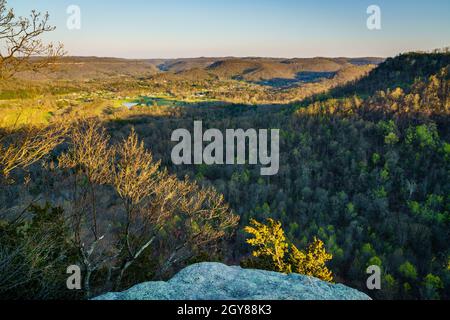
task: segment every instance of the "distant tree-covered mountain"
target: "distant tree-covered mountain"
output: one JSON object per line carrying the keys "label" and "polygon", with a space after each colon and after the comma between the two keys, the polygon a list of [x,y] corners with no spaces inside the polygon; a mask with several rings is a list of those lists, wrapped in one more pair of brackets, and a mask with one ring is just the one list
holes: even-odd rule
{"label": "distant tree-covered mountain", "polygon": [[343,94],[347,94],[371,95],[381,90],[394,89],[399,87],[406,91],[410,90],[413,83],[417,80],[426,80],[431,76],[436,74],[443,68],[447,67],[450,63],[450,52],[436,53],[427,53],[414,52],[400,55],[394,58],[388,58],[376,68],[372,70],[368,76],[351,83],[344,87],[335,90],[331,95],[338,96]]}

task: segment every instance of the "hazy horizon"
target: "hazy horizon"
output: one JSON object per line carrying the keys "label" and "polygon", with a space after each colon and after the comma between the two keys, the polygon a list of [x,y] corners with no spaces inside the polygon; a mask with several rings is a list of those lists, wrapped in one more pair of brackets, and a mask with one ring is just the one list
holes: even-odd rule
{"label": "hazy horizon", "polygon": [[[277,56],[279,57],[269,56],[190,56],[168,57],[154,57],[148,58],[142,57],[132,58],[117,56],[107,56],[85,55],[74,55],[68,54],[63,57],[66,58],[94,58],[113,59],[136,60],[168,60],[191,59],[290,59],[321,59],[319,58],[328,59],[335,59],[346,58],[350,59],[369,58],[385,59],[393,56],[375,56],[371,55],[365,56],[309,56],[303,57],[297,56],[291,57]],[[408,52],[402,52],[395,55],[396,56]]]}
{"label": "hazy horizon", "polygon": [[[430,4],[415,0],[411,1],[401,0],[395,2],[384,0],[372,1],[345,0],[340,2],[325,0],[319,4],[313,1],[275,0],[210,1],[200,0],[183,1],[179,0],[159,1],[130,0],[126,2],[112,1],[95,1],[9,0],[8,5],[16,10],[18,15],[27,15],[33,9],[50,13],[50,21],[57,29],[44,38],[49,41],[63,43],[71,56],[118,57],[132,59],[165,59],[207,57],[261,57],[284,58],[337,57],[391,57],[403,52],[426,51],[447,46],[450,42],[450,1],[438,0]],[[369,16],[366,9],[374,3],[381,8],[381,30],[369,30],[366,23]],[[67,10],[70,5],[77,5],[81,11],[81,30],[68,30],[67,23],[69,16]]]}

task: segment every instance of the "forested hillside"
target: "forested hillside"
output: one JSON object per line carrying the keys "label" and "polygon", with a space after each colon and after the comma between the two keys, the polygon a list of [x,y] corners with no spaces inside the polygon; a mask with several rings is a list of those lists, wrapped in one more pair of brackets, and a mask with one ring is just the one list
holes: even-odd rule
{"label": "forested hillside", "polygon": [[[17,225],[11,225],[6,218],[0,225],[0,230],[9,236],[0,239],[4,254],[14,252],[18,242],[24,241],[21,253],[8,270],[17,270],[22,276],[30,272],[38,279],[21,287],[19,294],[26,294],[29,287],[44,296],[53,285],[64,264],[80,258],[80,252],[73,248],[71,234],[57,222],[72,210],[80,191],[72,187],[76,185],[95,197],[87,197],[84,210],[98,214],[100,227],[111,231],[107,238],[119,252],[107,252],[124,265],[133,262],[116,284],[119,289],[152,279],[167,278],[180,268],[194,262],[215,260],[238,264],[250,256],[251,248],[244,242],[248,236],[243,229],[254,219],[261,221],[270,218],[281,221],[290,240],[301,249],[318,236],[333,257],[329,265],[335,280],[365,292],[375,299],[450,299],[450,176],[450,138],[449,53],[409,53],[387,60],[361,79],[373,66],[367,65],[353,69],[366,61],[341,62],[347,65],[332,78],[286,89],[262,89],[249,82],[259,79],[218,80],[226,74],[216,74],[215,82],[209,82],[211,69],[222,68],[224,63],[211,65],[205,60],[198,61],[190,76],[184,78],[182,62],[163,66],[168,69],[174,68],[182,74],[160,74],[133,82],[107,83],[116,91],[75,99],[60,99],[49,117],[52,121],[60,117],[75,117],[76,111],[94,108],[106,132],[97,137],[92,129],[92,140],[75,130],[42,161],[25,170],[12,171],[0,197],[0,203],[9,216],[29,217]],[[174,166],[170,157],[174,143],[170,143],[173,130],[180,128],[192,129],[194,120],[202,120],[204,128],[281,129],[280,146],[280,170],[276,176],[262,177],[258,166]],[[140,180],[127,175],[122,162],[129,158],[129,151],[138,156],[134,158],[149,164],[162,187],[150,196],[154,204],[167,210],[161,229],[154,227],[153,222],[160,221],[155,210],[144,223],[156,238],[147,251],[135,259],[126,252],[122,244],[131,241],[132,252],[148,238],[142,238],[138,228],[124,229],[128,207],[121,202],[126,189],[118,179],[110,181],[103,168],[116,177],[125,177],[132,186]],[[36,264],[29,265],[30,253],[36,250],[34,235],[45,242],[44,227],[59,239],[68,240],[58,247],[65,260],[46,264],[44,253]],[[129,109],[111,106],[108,95],[118,92],[125,97],[128,85],[141,104]],[[93,154],[107,162],[96,164],[97,175],[89,176],[89,163],[73,156],[83,154],[83,143],[76,143],[77,138],[99,152]],[[366,267],[378,264],[382,270],[382,291],[368,291],[366,287]],[[92,271],[92,290],[98,293],[105,289],[99,284],[116,271],[109,264]],[[167,90],[177,102],[165,107],[166,100],[145,98],[144,92],[158,93]],[[215,99],[181,103],[199,88],[202,94]],[[203,213],[207,210],[216,213],[212,225],[203,214],[194,220],[191,212]],[[287,103],[263,105],[257,102],[283,100]],[[31,201],[49,206],[23,207]],[[51,265],[42,276],[36,276],[44,265]],[[200,197],[202,208],[189,201]],[[137,138],[142,140],[151,154],[146,153]],[[55,291],[56,298],[68,293]],[[165,196],[172,200],[165,206]],[[32,266],[24,270],[17,265]],[[0,293],[4,279],[0,276]],[[356,80],[344,86],[349,78]],[[233,103],[233,97],[243,103]],[[172,189],[176,197],[170,198]],[[239,226],[235,214],[240,216]]]}
{"label": "forested hillside", "polygon": [[426,80],[431,76],[436,74],[443,68],[447,67],[450,63],[450,55],[448,53],[441,53],[438,52],[425,54],[423,53],[410,53],[401,55],[394,58],[389,58],[378,66],[379,67],[371,71],[368,77],[363,78],[338,89],[330,94],[337,96],[344,94],[372,95],[379,91],[385,91],[388,89],[392,90],[397,88],[401,88],[406,91],[409,91],[416,80]]}
{"label": "forested hillside", "polygon": [[[354,86],[354,95],[348,96],[348,86],[334,93],[348,98],[332,98],[301,107],[292,115],[272,109],[242,106],[195,112],[195,118],[204,119],[204,126],[222,129],[231,127],[254,128],[282,128],[280,171],[276,177],[261,178],[257,167],[204,166],[171,167],[181,176],[187,173],[203,183],[214,185],[241,217],[241,226],[247,225],[252,217],[261,221],[270,217],[281,221],[286,228],[289,237],[295,239],[296,244],[303,247],[315,236],[319,236],[334,255],[331,267],[339,280],[365,291],[366,267],[373,264],[381,265],[384,274],[382,291],[371,294],[376,298],[449,298],[449,245],[450,152],[448,125],[449,107],[449,54],[418,54],[414,53],[392,58]],[[153,121],[140,120],[134,124],[166,165],[171,166],[167,156],[168,146],[154,144],[154,141],[166,141],[173,127],[189,128],[193,125],[189,116],[174,119]],[[233,259],[238,260],[248,253],[244,232],[238,232]],[[383,81],[383,75],[395,75],[392,80]],[[376,93],[368,97],[365,87]],[[114,124],[112,132],[118,132],[119,127]],[[392,73],[387,71],[392,66],[396,66]],[[414,59],[417,69],[410,66]]]}

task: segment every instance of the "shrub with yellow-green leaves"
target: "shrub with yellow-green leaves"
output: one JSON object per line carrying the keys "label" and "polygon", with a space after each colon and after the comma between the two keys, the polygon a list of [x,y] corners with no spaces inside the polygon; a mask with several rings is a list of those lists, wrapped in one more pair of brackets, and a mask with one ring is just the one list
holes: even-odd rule
{"label": "shrub with yellow-green leaves", "polygon": [[247,240],[247,243],[257,248],[255,249],[252,254],[255,258],[270,257],[273,264],[274,271],[289,273],[291,272],[290,265],[285,262],[285,258],[287,255],[289,248],[289,244],[286,239],[285,235],[280,222],[276,222],[272,219],[268,219],[268,224],[265,225],[254,220],[251,221],[251,225],[245,228],[246,232],[251,234],[255,237]]}
{"label": "shrub with yellow-green leaves", "polygon": [[293,272],[318,278],[324,281],[333,282],[333,277],[332,272],[327,268],[326,263],[332,259],[332,255],[326,251],[324,244],[321,240],[315,238],[305,251],[300,250],[293,244],[287,240],[283,229],[281,223],[277,222],[272,219],[268,219],[266,224],[261,223],[253,219],[250,226],[245,227],[245,231],[253,236],[253,238],[247,239],[247,243],[256,249],[251,253],[256,260],[251,263],[252,267],[267,269],[288,274]]}
{"label": "shrub with yellow-green leaves", "polygon": [[333,282],[333,277],[332,273],[326,266],[327,262],[333,258],[332,254],[328,253],[325,248],[323,243],[320,239],[314,238],[314,241],[310,244],[305,252],[298,249],[295,245],[291,245],[291,253],[290,260],[292,264],[293,272],[306,275],[315,277],[328,282]]}

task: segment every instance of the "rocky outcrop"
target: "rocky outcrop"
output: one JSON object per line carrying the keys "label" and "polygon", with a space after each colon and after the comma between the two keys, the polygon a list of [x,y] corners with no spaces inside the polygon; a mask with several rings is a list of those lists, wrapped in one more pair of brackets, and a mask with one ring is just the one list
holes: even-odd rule
{"label": "rocky outcrop", "polygon": [[217,263],[201,263],[187,267],[167,282],[148,282],[137,285],[126,291],[119,293],[108,293],[96,298],[96,300],[369,300],[370,298],[365,294],[341,284],[331,284],[311,277],[295,274],[287,275],[268,271],[244,269],[236,266],[228,266]]}

